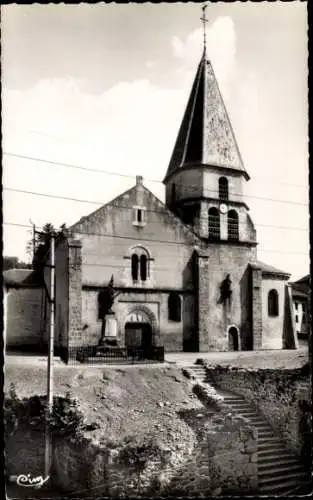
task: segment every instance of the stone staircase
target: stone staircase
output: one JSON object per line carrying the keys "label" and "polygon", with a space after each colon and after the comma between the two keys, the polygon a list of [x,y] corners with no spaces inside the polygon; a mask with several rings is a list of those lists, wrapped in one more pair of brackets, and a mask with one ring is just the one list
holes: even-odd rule
{"label": "stone staircase", "polygon": [[250,421],[252,425],[256,427],[258,431],[258,476],[259,494],[267,495],[271,494],[285,496],[289,494],[303,494],[311,492],[311,487],[310,476],[301,463],[298,457],[289,450],[279,436],[276,435],[274,431],[265,418],[253,404],[245,400],[243,397],[217,387],[204,366],[195,364],[184,367],[203,383],[207,383],[214,387],[217,393],[224,397],[224,402],[230,406],[235,412]]}

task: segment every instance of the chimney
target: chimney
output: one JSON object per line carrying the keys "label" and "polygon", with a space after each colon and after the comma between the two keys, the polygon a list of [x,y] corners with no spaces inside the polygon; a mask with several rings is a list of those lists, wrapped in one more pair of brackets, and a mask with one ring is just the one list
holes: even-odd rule
{"label": "chimney", "polygon": [[139,175],[137,175],[136,178],[136,185],[138,186],[143,184],[143,177]]}

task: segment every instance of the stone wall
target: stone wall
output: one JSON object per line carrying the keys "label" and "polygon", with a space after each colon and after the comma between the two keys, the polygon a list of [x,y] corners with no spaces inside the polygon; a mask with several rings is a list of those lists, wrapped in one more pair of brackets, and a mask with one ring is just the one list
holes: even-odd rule
{"label": "stone wall", "polygon": [[6,308],[6,346],[10,348],[24,346],[40,346],[42,338],[42,331],[44,327],[44,318],[45,292],[43,288],[31,288],[21,287],[19,288],[10,288],[5,292]]}
{"label": "stone wall", "polygon": [[251,284],[252,306],[252,315],[251,319],[252,323],[252,344],[254,350],[258,350],[262,348],[262,310],[264,309],[264,305],[262,302],[262,273],[260,268],[254,265],[250,266],[251,270]]}
{"label": "stone wall", "polygon": [[[162,441],[153,440],[132,444],[125,454],[125,442],[120,448],[110,445],[108,436],[104,437],[103,443],[82,437],[53,435],[53,444],[52,485],[59,491],[74,492],[80,497],[119,496],[123,494],[127,496],[166,495],[189,495],[201,493],[208,496],[225,492],[239,493],[255,491],[257,487],[256,436],[255,431],[244,419],[219,411],[209,404],[201,409],[189,409],[180,410],[180,417],[188,424],[190,431],[184,440],[176,440],[169,446]],[[23,474],[42,475],[44,468],[44,433],[23,424],[6,441],[7,472],[9,476]]]}
{"label": "stone wall", "polygon": [[69,250],[68,267],[68,281],[69,285],[68,296],[68,347],[82,345],[82,268],[82,256],[81,241],[70,239],[68,241]]}
{"label": "stone wall", "polygon": [[[114,286],[121,287],[134,287],[139,289],[150,288],[160,288],[178,290],[193,288],[192,268],[190,262],[194,245],[199,243],[198,238],[181,223],[179,219],[166,209],[162,202],[157,199],[139,181],[136,186],[92,214],[84,218],[71,228],[73,236],[82,241],[82,280],[85,285],[103,286],[107,284],[114,273]],[[130,266],[130,258],[132,250],[136,246],[144,247],[149,257],[149,263],[151,271],[146,283],[133,283]],[[139,205],[145,208],[145,224],[141,227],[134,225],[134,212],[133,207]]]}
{"label": "stone wall", "polygon": [[276,370],[260,369],[256,371],[237,368],[218,367],[209,370],[217,386],[241,395],[257,406],[268,421],[284,440],[289,448],[306,460],[308,450],[307,446],[311,438],[310,426],[307,421],[311,406],[311,381],[308,375],[304,375],[302,370]]}
{"label": "stone wall", "polygon": [[56,246],[55,253],[55,263],[56,267],[55,278],[55,342],[57,346],[67,347],[68,339],[69,317],[69,290],[68,247],[67,241],[64,239],[59,242]]}
{"label": "stone wall", "polygon": [[[232,244],[232,245],[218,243],[210,245],[208,252],[209,256],[208,264],[209,294],[208,302],[198,306],[207,308],[209,331],[209,350],[216,351],[225,351],[229,350],[228,330],[230,326],[235,326],[239,332],[241,344],[246,347],[252,335],[251,329],[250,312],[251,307],[249,301],[245,300],[247,295],[251,289],[249,279],[248,266],[249,262],[253,262],[256,257],[256,252],[255,248]],[[228,307],[220,302],[220,285],[229,272],[232,283],[232,295],[231,306]],[[257,306],[261,311],[262,305],[260,299]]]}
{"label": "stone wall", "polygon": [[[285,306],[286,301],[285,294],[288,293],[285,289],[286,281],[273,278],[265,278],[263,275],[262,280],[262,289],[261,287],[262,295],[262,349],[283,349],[284,323],[285,315],[289,313]],[[278,295],[278,316],[269,316],[268,311],[268,292],[273,289],[277,291]]]}
{"label": "stone wall", "polygon": [[[138,292],[132,292],[122,291],[118,296],[112,309],[115,313],[118,324],[118,336],[122,345],[124,345],[125,331],[125,324],[127,316],[134,311],[149,311],[149,317],[151,317],[151,324],[154,344],[158,346],[164,345],[165,350],[172,352],[177,351],[182,351],[185,343],[195,335],[195,314],[194,314],[196,298],[191,292],[189,293],[180,294],[182,307],[181,322],[175,322],[168,319],[168,299],[169,293],[153,291],[138,290]],[[94,345],[98,344],[101,334],[101,321],[98,317],[98,296],[100,289],[89,289],[84,288],[82,292],[82,343]]]}
{"label": "stone wall", "polygon": [[6,471],[7,476],[16,476],[30,473],[34,477],[41,475],[44,476],[45,437],[43,432],[39,432],[29,426],[19,425],[18,429],[10,436],[5,439],[5,449]]}
{"label": "stone wall", "polygon": [[94,488],[97,495],[105,494],[111,497],[125,495],[164,495],[189,495],[201,493],[208,496],[213,492],[228,492],[237,493],[257,491],[257,475],[256,440],[253,429],[241,419],[231,416],[207,416],[205,409],[202,415],[197,412],[188,416],[191,426],[200,428],[197,445],[189,442],[180,443],[176,451],[166,448],[158,449],[154,456],[144,457],[131,463],[126,463],[119,451],[115,449],[110,450],[90,444],[83,448],[69,440],[57,441],[55,448],[55,461],[56,485],[67,491],[77,490],[90,496]]}

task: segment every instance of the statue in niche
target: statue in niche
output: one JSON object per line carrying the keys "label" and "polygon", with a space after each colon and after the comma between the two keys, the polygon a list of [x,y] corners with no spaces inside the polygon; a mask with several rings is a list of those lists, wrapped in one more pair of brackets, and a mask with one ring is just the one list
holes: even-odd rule
{"label": "statue in niche", "polygon": [[112,307],[116,298],[121,292],[114,291],[114,281],[113,274],[107,286],[103,288],[100,292],[98,296],[98,318],[102,320],[101,337],[99,343],[101,345],[107,344],[108,342],[112,345],[116,345],[116,339],[110,341],[105,339],[106,321],[106,315],[113,315]]}
{"label": "statue in niche", "polygon": [[219,303],[223,303],[221,304],[226,305],[228,304],[230,306],[232,294],[231,284],[232,284],[230,277],[230,274],[227,274],[226,278],[223,280],[220,286],[220,296]]}

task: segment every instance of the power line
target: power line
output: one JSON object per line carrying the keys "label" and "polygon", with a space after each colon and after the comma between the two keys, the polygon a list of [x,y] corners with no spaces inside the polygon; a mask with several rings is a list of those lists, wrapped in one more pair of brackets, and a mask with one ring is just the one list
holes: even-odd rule
{"label": "power line", "polygon": [[[4,155],[43,163],[53,165],[62,166],[66,168],[70,168],[93,172],[102,174],[134,179],[136,176],[132,175],[96,169],[88,167],[62,162],[58,162],[41,158],[23,155],[17,153],[7,152],[3,152]],[[307,188],[309,186],[300,184],[289,183],[282,181],[276,181],[271,178],[264,178],[263,176],[264,181],[269,181],[273,183],[288,185],[295,187]],[[153,179],[145,179],[145,181],[163,184],[163,182],[159,180]],[[243,195],[240,193],[232,193],[236,195],[241,196]],[[197,188],[198,186],[191,185],[188,187]],[[217,190],[209,190],[207,191],[217,192]],[[183,185],[178,183],[177,186],[181,186]]]}
{"label": "power line", "polygon": [[[97,205],[107,205],[114,202],[112,199],[111,202],[104,203],[103,201],[95,201],[83,199],[68,197],[64,196],[45,193],[36,192],[27,190],[18,189],[16,188],[4,187],[3,190],[19,193],[51,198],[55,199],[59,199],[77,202],[82,203]],[[287,201],[289,200],[281,200],[268,198],[256,197],[252,197],[265,200],[277,203],[286,203],[292,205],[304,206],[307,207],[306,203]],[[166,210],[161,211],[151,210],[145,210],[148,212],[153,212],[166,213]],[[125,207],[121,206],[121,208],[125,208],[129,209],[129,207]]]}
{"label": "power line", "polygon": [[[72,230],[73,234],[76,234],[86,236],[100,236],[108,238],[113,238],[125,240],[129,240],[134,241],[135,244],[139,244],[143,242],[149,242],[158,243],[171,244],[177,246],[185,246],[190,247],[197,244],[195,243],[189,244],[191,243],[176,242],[168,240],[164,240],[147,238],[139,238],[128,236],[113,234],[94,232],[87,232]],[[291,254],[298,255],[309,255],[304,252],[296,252],[284,251],[272,249],[263,249],[259,246],[258,251],[262,252],[271,253]],[[7,222],[3,224],[12,225],[16,225],[24,227],[32,227],[30,226],[20,225],[12,223]],[[192,233],[190,236],[196,239],[201,239]],[[97,266],[100,264],[87,264]],[[97,255],[99,254],[91,253],[91,255]],[[220,241],[223,243],[223,240]]]}
{"label": "power line", "polygon": [[[255,223],[256,228],[257,227],[261,227],[273,229],[289,230],[296,231],[308,232],[308,228],[291,226],[282,226],[267,224]],[[12,226],[19,226],[27,228],[33,228],[31,227],[33,226],[14,223],[9,223],[5,222],[2,224],[4,224]],[[162,210],[152,210],[147,209],[146,212],[167,214],[166,210],[160,211]],[[118,206],[119,209],[124,210],[132,211],[132,208],[125,206]],[[154,224],[160,224],[156,221],[149,221],[149,225]],[[77,222],[77,224],[83,222],[83,220],[81,220]],[[186,225],[187,229],[190,226]],[[173,216],[177,217],[174,213]],[[35,193],[31,193],[29,194],[33,194]],[[88,218],[88,216],[85,217]],[[83,219],[85,218],[84,216]]]}
{"label": "power line", "polygon": [[[40,162],[52,165],[56,165],[61,166],[68,168],[72,168],[82,170],[99,173],[102,173],[108,175],[113,175],[121,177],[130,178],[135,178],[135,176],[126,174],[116,173],[108,171],[101,170],[95,169],[89,167],[85,167],[61,162],[57,162],[50,160],[39,158],[32,157],[9,152],[3,152],[4,155],[9,156]],[[160,181],[150,181],[153,182],[162,182]]]}

